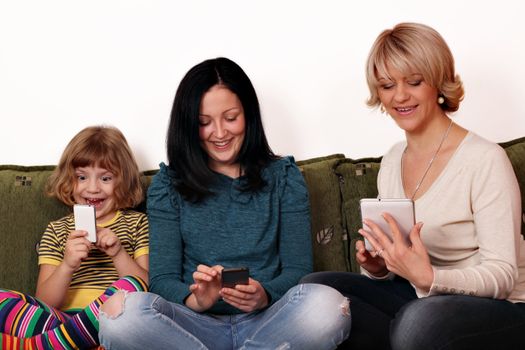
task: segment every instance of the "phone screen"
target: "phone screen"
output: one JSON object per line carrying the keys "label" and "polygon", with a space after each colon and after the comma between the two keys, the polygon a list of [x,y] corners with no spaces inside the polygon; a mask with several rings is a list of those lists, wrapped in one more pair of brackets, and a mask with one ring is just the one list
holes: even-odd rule
{"label": "phone screen", "polygon": [[222,286],[228,288],[235,288],[235,285],[240,284],[248,284],[249,274],[249,269],[245,267],[238,268],[226,268],[222,270]]}

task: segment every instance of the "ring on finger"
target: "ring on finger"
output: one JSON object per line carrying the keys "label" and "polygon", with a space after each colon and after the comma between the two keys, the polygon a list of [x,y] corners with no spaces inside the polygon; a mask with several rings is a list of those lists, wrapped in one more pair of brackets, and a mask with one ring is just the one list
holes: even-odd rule
{"label": "ring on finger", "polygon": [[384,250],[382,247],[381,249],[376,252],[376,256],[382,257],[382,254]]}

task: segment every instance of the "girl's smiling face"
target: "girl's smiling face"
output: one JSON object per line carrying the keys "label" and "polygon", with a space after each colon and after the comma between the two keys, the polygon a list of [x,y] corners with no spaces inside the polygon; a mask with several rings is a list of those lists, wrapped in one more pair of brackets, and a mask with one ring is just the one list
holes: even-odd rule
{"label": "girl's smiling face", "polygon": [[103,223],[113,218],[116,213],[114,193],[115,185],[115,176],[109,170],[96,166],[75,167],[76,182],[73,192],[73,198],[77,204],[86,204],[93,205],[95,208],[97,223]]}

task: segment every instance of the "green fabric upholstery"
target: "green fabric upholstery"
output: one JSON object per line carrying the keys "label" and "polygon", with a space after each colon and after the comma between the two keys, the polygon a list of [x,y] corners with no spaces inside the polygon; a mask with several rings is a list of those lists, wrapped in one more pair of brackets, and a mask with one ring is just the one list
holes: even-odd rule
{"label": "green fabric upholstery", "polygon": [[[309,190],[312,219],[312,240],[314,256],[314,270],[358,271],[358,266],[355,260],[355,241],[361,238],[357,232],[361,225],[359,202],[360,198],[377,196],[376,180],[381,158],[345,159],[341,153],[330,156],[310,159],[297,162],[302,172]],[[45,183],[55,166],[34,166],[0,165],[0,288],[14,289],[25,293],[34,294],[38,272],[36,246],[48,223],[69,213],[70,209],[56,200],[44,195]],[[523,207],[525,207],[525,137],[500,144],[506,151],[511,161],[520,185]],[[142,180],[145,187],[149,186],[152,177],[158,170],[145,171]],[[145,201],[135,209],[145,211]],[[522,234],[525,234],[525,221],[522,225]]]}
{"label": "green fabric upholstery", "polygon": [[517,177],[520,188],[522,203],[522,211],[523,209],[522,222],[521,233],[525,238],[525,137],[517,139],[511,141],[500,144],[505,150],[511,162]]}
{"label": "green fabric upholstery", "polygon": [[343,202],[342,207],[343,213],[342,217],[346,230],[349,234],[349,245],[348,250],[350,251],[349,262],[351,271],[355,272],[359,272],[359,266],[355,259],[355,244],[357,240],[362,238],[358,231],[361,227],[361,221],[359,202],[361,198],[372,198],[377,197],[377,188],[376,181],[379,169],[381,158],[364,158],[355,160],[351,159],[344,159],[335,164],[334,169],[335,174],[340,177],[340,188]]}
{"label": "green fabric upholstery", "polygon": [[68,213],[69,209],[59,201],[45,196],[44,191],[46,181],[55,166],[41,166],[27,167],[6,165],[0,167],[0,247],[1,251],[0,258],[0,288],[14,289],[25,293],[34,294],[38,271],[36,246],[49,221],[62,217]]}
{"label": "green fabric upholstery", "polygon": [[309,192],[310,208],[312,215],[311,224],[312,240],[314,259],[314,271],[322,271],[326,270],[341,271],[349,271],[347,235],[343,227],[341,215],[341,197],[339,189],[339,180],[333,171],[333,165],[345,157],[341,153],[329,156],[311,159],[297,162],[305,179]]}

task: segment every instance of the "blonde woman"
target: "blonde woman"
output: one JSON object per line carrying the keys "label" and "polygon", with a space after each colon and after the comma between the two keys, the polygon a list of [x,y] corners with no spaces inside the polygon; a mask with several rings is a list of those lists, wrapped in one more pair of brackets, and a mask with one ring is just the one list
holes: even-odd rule
{"label": "blonde woman", "polygon": [[384,218],[394,232],[393,240],[389,239],[375,223],[365,218],[365,228],[359,232],[373,244],[373,251],[367,251],[362,241],[357,242],[357,260],[361,266],[362,274],[328,272],[308,276],[301,281],[323,283],[334,287],[351,299],[352,327],[348,342],[354,349],[449,349],[514,348],[523,342],[522,336],[525,326],[525,246],[520,231],[522,213],[519,187],[510,162],[502,148],[461,127],[449,117],[449,113],[457,111],[463,96],[462,82],[455,72],[452,54],[440,34],[428,26],[414,23],[401,23],[379,35],[371,49],[367,64],[367,79],[371,95],[368,104],[386,111],[405,132],[406,140],[395,145],[383,158],[378,179],[379,196],[385,198],[412,198],[415,202],[416,224],[411,230],[409,243],[403,240],[392,217],[385,213]]}

